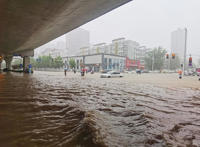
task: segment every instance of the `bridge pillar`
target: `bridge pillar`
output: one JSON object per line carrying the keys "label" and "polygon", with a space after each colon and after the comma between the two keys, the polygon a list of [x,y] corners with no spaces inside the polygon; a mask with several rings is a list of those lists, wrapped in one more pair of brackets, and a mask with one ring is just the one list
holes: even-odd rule
{"label": "bridge pillar", "polygon": [[6,68],[9,70],[11,70],[11,64],[13,56],[5,56],[4,59],[6,63]]}
{"label": "bridge pillar", "polygon": [[0,58],[0,72],[1,70],[2,58]]}
{"label": "bridge pillar", "polygon": [[24,56],[23,59],[23,70],[24,72],[28,72],[29,71],[30,57],[28,56]]}

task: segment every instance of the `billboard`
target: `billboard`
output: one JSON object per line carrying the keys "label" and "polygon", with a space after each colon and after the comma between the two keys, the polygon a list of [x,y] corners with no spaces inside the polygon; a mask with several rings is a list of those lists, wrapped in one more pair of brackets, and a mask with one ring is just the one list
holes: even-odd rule
{"label": "billboard", "polygon": [[102,55],[95,55],[91,56],[85,56],[85,64],[101,64],[102,62]]}

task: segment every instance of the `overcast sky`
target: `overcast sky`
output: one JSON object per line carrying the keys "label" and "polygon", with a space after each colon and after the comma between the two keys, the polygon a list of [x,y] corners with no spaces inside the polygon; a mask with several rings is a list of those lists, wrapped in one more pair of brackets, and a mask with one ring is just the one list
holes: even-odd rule
{"label": "overcast sky", "polygon": [[170,38],[171,32],[179,28],[188,28],[188,53],[196,54],[200,55],[200,0],[134,0],[129,3],[122,6],[94,20],[80,27],[90,31],[91,44],[104,42],[108,43],[112,41],[112,39],[123,37],[139,42],[141,45],[145,45],[148,47],[152,47],[161,46],[169,50],[171,45],[170,44]]}

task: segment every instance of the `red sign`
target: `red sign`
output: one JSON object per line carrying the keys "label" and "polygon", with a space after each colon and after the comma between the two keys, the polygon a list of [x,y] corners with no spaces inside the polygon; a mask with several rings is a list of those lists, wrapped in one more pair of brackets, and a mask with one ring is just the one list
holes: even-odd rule
{"label": "red sign", "polygon": [[132,68],[140,68],[141,64],[140,66],[140,61],[138,60],[132,60],[127,57],[126,58],[126,68],[129,68],[127,69]]}

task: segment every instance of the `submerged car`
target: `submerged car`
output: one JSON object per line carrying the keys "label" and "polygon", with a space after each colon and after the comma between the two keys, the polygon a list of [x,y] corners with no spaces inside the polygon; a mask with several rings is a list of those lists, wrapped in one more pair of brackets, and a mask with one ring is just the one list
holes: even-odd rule
{"label": "submerged car", "polygon": [[139,74],[141,74],[142,70],[141,72],[141,69],[136,69],[136,73]]}
{"label": "submerged car", "polygon": [[149,73],[149,71],[147,70],[143,70],[140,72],[145,73]]}
{"label": "submerged car", "polygon": [[109,72],[101,74],[101,76],[99,77],[104,78],[110,78],[119,77],[123,77],[123,76],[120,72],[112,71],[110,72]]}

